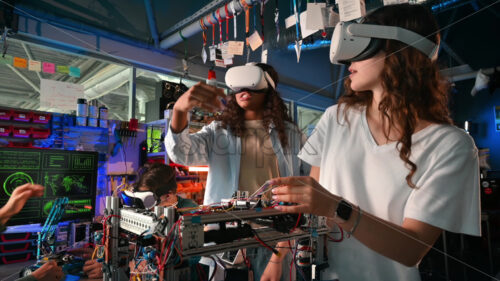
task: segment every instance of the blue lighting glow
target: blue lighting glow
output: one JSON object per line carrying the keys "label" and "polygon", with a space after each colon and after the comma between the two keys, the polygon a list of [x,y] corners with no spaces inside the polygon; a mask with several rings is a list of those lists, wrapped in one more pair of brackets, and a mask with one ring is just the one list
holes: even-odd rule
{"label": "blue lighting glow", "polygon": [[432,6],[431,8],[433,12],[437,10],[445,8],[451,5],[461,1],[462,0],[449,0]]}
{"label": "blue lighting glow", "polygon": [[[315,49],[323,47],[329,46],[331,42],[331,40],[318,40],[313,43],[302,44],[301,49],[302,50],[308,50]],[[290,51],[294,51],[295,49],[295,42],[291,43],[290,43],[287,48]]]}

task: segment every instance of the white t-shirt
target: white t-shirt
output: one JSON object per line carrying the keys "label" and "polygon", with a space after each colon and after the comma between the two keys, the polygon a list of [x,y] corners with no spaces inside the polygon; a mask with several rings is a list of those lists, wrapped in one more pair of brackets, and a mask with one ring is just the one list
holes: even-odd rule
{"label": "white t-shirt", "polygon": [[[405,178],[409,172],[400,157],[394,142],[383,145],[377,145],[370,132],[366,118],[366,108],[350,109],[347,116],[349,123],[345,121],[343,109],[339,109],[339,120],[337,120],[337,104],[327,109],[314,131],[300,152],[299,157],[313,166],[320,167],[320,184],[332,193],[340,196],[360,207],[364,211],[401,226],[405,218],[412,218],[449,231],[473,235],[480,235],[479,173],[477,150],[471,137],[462,130],[450,125],[430,125],[412,136],[412,151],[410,159],[417,165],[417,170],[412,179],[418,188],[414,190],[408,186]],[[328,254],[330,267],[321,275],[322,279],[332,279],[338,277],[340,281],[351,280],[357,281],[368,280],[420,280],[418,269],[414,267],[408,267],[379,254],[365,246],[354,237],[349,237],[338,243],[329,242]]]}

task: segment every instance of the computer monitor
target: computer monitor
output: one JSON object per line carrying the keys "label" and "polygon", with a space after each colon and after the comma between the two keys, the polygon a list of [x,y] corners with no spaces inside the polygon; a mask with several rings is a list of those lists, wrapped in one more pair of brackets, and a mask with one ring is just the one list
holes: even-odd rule
{"label": "computer monitor", "polygon": [[35,183],[45,186],[45,191],[42,197],[29,199],[21,212],[10,219],[6,225],[17,225],[39,223],[43,224],[49,213],[55,198],[62,197],[69,197],[69,203],[78,207],[66,210],[62,220],[85,219],[91,219],[95,211],[95,202],[97,178],[98,152],[90,152],[55,150],[23,148],[0,148],[0,206],[5,205],[15,188],[26,183]]}

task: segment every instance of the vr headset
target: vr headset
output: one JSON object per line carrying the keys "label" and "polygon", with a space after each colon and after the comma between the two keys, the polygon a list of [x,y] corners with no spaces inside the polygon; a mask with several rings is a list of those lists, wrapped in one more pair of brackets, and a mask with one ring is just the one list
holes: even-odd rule
{"label": "vr headset", "polygon": [[225,76],[225,80],[226,84],[229,88],[235,92],[239,92],[243,89],[254,90],[265,90],[270,87],[274,89],[277,88],[273,80],[270,75],[259,67],[254,63],[247,63],[246,65],[233,67],[228,70]]}
{"label": "vr headset", "polygon": [[155,192],[147,191],[137,191],[135,188],[134,191],[124,190],[120,195],[123,205],[136,208],[145,209],[150,209],[159,204],[162,196],[176,190],[177,185],[176,180],[174,175],[166,184],[157,188]]}
{"label": "vr headset", "polygon": [[372,57],[378,53],[382,47],[382,39],[390,39],[399,41],[415,48],[425,54],[432,60],[436,60],[439,46],[428,39],[412,31],[400,27],[368,24],[360,24],[352,22],[338,22],[332,36],[330,51],[330,61],[334,64],[346,64],[355,61],[360,61]]}
{"label": "vr headset", "polygon": [[124,206],[127,206],[135,208],[144,209],[150,209],[157,205],[157,201],[156,197],[153,192],[148,191],[140,192],[134,192],[126,190],[124,190],[120,195],[121,198]]}

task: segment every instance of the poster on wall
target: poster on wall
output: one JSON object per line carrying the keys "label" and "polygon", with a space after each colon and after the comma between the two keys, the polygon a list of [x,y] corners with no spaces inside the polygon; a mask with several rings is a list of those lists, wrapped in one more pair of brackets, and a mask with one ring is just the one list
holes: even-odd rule
{"label": "poster on wall", "polygon": [[57,109],[58,112],[68,112],[76,109],[77,101],[78,98],[84,98],[84,86],[72,83],[56,81],[45,79],[41,79],[40,92],[40,104],[43,110],[52,111]]}

